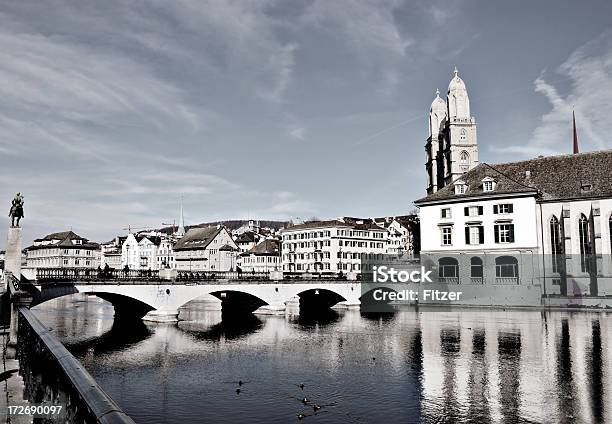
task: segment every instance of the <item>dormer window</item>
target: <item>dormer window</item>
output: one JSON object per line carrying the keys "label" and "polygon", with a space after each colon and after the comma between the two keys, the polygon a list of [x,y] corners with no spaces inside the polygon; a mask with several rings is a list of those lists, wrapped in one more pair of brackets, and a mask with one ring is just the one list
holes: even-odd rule
{"label": "dormer window", "polygon": [[455,194],[462,194],[466,193],[467,189],[467,184],[462,180],[458,180],[454,183],[455,187]]}
{"label": "dormer window", "polygon": [[485,192],[489,192],[495,190],[496,183],[492,178],[488,177],[487,177],[482,180],[482,185],[484,193]]}

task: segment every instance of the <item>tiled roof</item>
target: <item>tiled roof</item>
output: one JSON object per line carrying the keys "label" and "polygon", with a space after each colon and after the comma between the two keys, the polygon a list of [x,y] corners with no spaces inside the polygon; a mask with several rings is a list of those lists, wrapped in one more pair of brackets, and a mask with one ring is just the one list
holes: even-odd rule
{"label": "tiled roof", "polygon": [[353,228],[359,230],[368,230],[372,229],[381,230],[385,230],[368,219],[348,218],[344,218],[343,222],[337,219],[333,220],[319,221],[308,222],[303,224],[295,225],[282,230],[280,231],[283,232],[298,231],[306,229],[326,228],[333,227],[340,227]]}
{"label": "tiled roof", "polygon": [[174,249],[175,251],[182,250],[205,249],[208,244],[223,230],[223,227],[218,228],[214,227],[208,227],[206,228],[190,228],[184,236],[175,244]]}
{"label": "tiled roof", "polygon": [[[416,205],[434,202],[503,194],[526,193],[540,193],[543,201],[612,197],[612,150],[594,152],[544,157],[523,161],[490,165],[482,163],[459,178],[469,186],[464,194],[455,194],[454,184],[450,184],[435,193],[416,201]],[[494,179],[496,183],[495,189],[491,192],[483,192],[482,181],[486,176]]]}
{"label": "tiled roof", "polygon": [[[99,249],[100,245],[98,243],[92,242],[78,235],[72,231],[60,232],[52,233],[42,238],[36,239],[34,241],[40,243],[45,242],[49,242],[53,240],[58,240],[57,242],[38,245],[33,245],[27,248],[29,250],[43,249],[51,247],[73,248],[78,249]],[[73,240],[82,240],[81,244],[73,243]]]}
{"label": "tiled roof", "polygon": [[161,242],[161,237],[159,236],[139,235],[134,236],[139,243],[144,239],[146,238],[147,239],[152,243],[157,246],[159,246]]}
{"label": "tiled roof", "polygon": [[258,255],[274,255],[278,256],[280,253],[280,241],[273,239],[266,239],[255,246],[248,251],[241,254],[243,256],[248,256],[252,254],[257,256]]}
{"label": "tiled roof", "polygon": [[82,239],[82,238],[72,231],[64,231],[62,232],[58,232],[49,234],[42,238],[37,239],[34,241],[49,241],[57,239],[57,240],[74,239]]}
{"label": "tiled roof", "polygon": [[255,238],[255,233],[251,231],[247,231],[238,236],[236,240],[235,239],[236,243],[251,243],[256,241]]}

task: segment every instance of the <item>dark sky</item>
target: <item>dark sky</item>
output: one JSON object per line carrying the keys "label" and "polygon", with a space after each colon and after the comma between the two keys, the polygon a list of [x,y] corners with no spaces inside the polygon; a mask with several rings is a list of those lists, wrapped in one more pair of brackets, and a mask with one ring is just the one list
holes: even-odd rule
{"label": "dark sky", "polygon": [[571,109],[575,108],[582,151],[612,148],[607,124],[612,113],[612,1],[359,1],[337,0],[303,1],[113,1],[17,1],[0,3],[0,200],[7,210],[14,192],[23,191],[26,200],[25,243],[38,236],[70,228],[88,238],[103,242],[131,227],[158,226],[177,217],[179,196],[183,196],[187,223],[236,218],[286,219],[297,217],[375,216],[408,213],[414,200],[424,195],[424,143],[427,136],[427,115],[437,87],[444,94],[455,66],[466,83],[477,123],[480,160],[493,163],[571,151]]}

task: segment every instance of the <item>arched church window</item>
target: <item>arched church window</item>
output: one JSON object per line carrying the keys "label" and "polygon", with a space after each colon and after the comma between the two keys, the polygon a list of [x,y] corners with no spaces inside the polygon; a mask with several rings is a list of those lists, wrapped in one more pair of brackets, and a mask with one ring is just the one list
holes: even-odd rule
{"label": "arched church window", "polygon": [[578,224],[581,261],[581,272],[589,272],[590,270],[589,263],[592,252],[591,237],[589,225],[589,221],[585,215],[581,214]]}
{"label": "arched church window", "polygon": [[467,138],[467,133],[466,129],[462,129],[460,133],[460,141],[465,141]]}
{"label": "arched church window", "polygon": [[561,236],[560,225],[559,221],[556,216],[553,215],[549,222],[550,230],[551,253],[552,257],[552,272],[560,272],[561,257],[562,251]]}
{"label": "arched church window", "polygon": [[460,154],[460,168],[462,172],[466,172],[469,170],[470,162],[470,157],[468,153],[469,152],[463,151]]}

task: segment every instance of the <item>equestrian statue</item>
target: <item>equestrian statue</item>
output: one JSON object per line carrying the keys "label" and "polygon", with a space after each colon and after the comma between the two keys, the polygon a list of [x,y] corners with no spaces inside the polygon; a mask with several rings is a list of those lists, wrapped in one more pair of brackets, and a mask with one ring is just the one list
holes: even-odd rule
{"label": "equestrian statue", "polygon": [[9,213],[9,217],[11,217],[11,227],[19,227],[20,219],[24,217],[23,209],[24,199],[21,193],[17,193],[12,201],[12,205]]}

